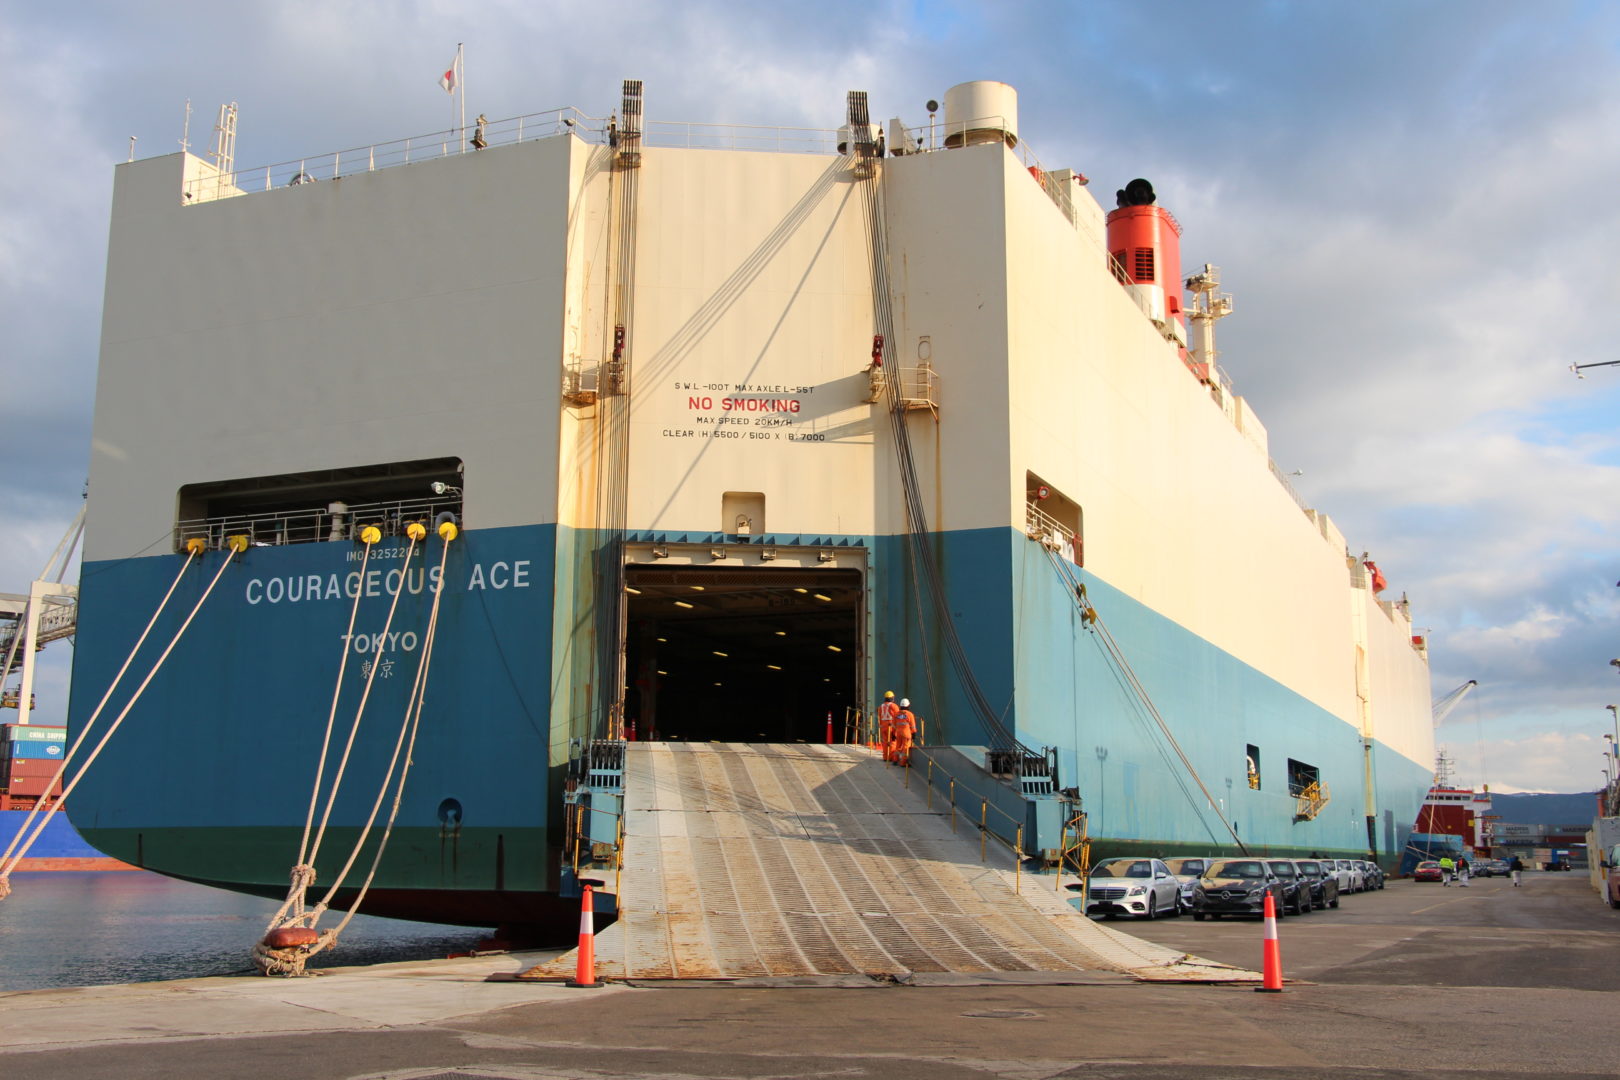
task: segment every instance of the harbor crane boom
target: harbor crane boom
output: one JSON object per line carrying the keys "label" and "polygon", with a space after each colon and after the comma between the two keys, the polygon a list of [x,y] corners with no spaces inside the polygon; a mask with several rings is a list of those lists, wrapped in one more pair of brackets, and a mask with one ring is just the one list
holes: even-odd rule
{"label": "harbor crane boom", "polygon": [[1477,680],[1468,680],[1433,703],[1432,708],[1433,722],[1437,725],[1447,717],[1471,690],[1477,686]]}

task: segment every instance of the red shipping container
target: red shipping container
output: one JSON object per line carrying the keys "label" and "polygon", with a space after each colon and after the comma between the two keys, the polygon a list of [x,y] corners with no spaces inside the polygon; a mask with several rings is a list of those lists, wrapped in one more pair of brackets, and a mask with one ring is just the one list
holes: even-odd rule
{"label": "red shipping container", "polygon": [[49,777],[19,777],[11,780],[8,786],[10,796],[28,796],[59,795],[62,789],[60,782],[46,790],[50,782]]}
{"label": "red shipping container", "polygon": [[26,778],[48,778],[54,776],[61,767],[61,760],[39,759],[13,759],[6,763],[4,773],[7,779]]}

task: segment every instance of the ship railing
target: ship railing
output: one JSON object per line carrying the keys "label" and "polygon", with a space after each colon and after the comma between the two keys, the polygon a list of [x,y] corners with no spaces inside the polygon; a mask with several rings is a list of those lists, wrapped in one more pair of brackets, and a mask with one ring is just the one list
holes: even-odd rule
{"label": "ship railing", "polygon": [[[1014,857],[1015,882],[1020,882],[1023,863],[1033,853],[1025,850],[1025,821],[991,802],[986,795],[972,795],[972,787],[940,764],[927,749],[920,746],[913,748],[914,759],[911,766],[902,769],[904,785],[909,788],[913,772],[920,774],[924,780],[927,809],[932,813],[937,791],[948,807],[952,833],[957,833],[959,817],[963,817],[979,832],[982,864],[988,860],[988,841],[993,840],[1005,847]],[[959,780],[963,789],[964,799],[957,798]],[[915,760],[920,757],[927,763],[924,767]]]}
{"label": "ship railing", "polygon": [[[593,145],[617,145],[616,121],[588,116],[571,106],[536,113],[456,127],[387,142],[315,155],[228,173],[207,170],[183,184],[182,201],[188,205],[291,186],[331,180],[570,133]],[[641,137],[642,146],[836,154],[837,131],[816,128],[657,121],[648,123]]]}
{"label": "ship railing", "polygon": [[1026,534],[1033,540],[1053,551],[1060,553],[1071,562],[1075,561],[1074,532],[1065,525],[1043,511],[1034,503],[1027,503],[1026,508]]}
{"label": "ship railing", "polygon": [[1307,502],[1292,485],[1287,477],[1272,459],[1268,459],[1268,466],[1273,476],[1289,495],[1302,512],[1308,512],[1311,508]]}
{"label": "ship railing", "polygon": [[416,521],[430,526],[439,514],[447,512],[460,514],[461,500],[457,497],[389,500],[362,504],[345,504],[341,510],[333,510],[331,506],[252,514],[218,516],[179,520],[174,531],[175,551],[181,551],[189,539],[200,537],[211,550],[223,547],[227,537],[247,535],[250,545],[258,547],[329,541],[354,541],[362,527],[375,524],[387,538],[403,536],[406,526]]}
{"label": "ship railing", "polygon": [[899,401],[902,408],[908,410],[927,409],[937,413],[939,405],[939,376],[929,362],[925,361],[917,365],[900,369],[898,376]]}
{"label": "ship railing", "polygon": [[1328,803],[1331,797],[1327,786],[1317,781],[1302,785],[1290,784],[1291,792],[1296,798],[1296,808],[1295,821],[1313,820]]}

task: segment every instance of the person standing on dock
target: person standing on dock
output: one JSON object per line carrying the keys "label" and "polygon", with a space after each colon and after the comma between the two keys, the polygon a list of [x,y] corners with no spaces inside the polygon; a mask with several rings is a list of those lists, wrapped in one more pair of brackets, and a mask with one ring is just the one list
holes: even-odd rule
{"label": "person standing on dock", "polygon": [[1448,855],[1442,857],[1439,861],[1441,873],[1441,882],[1443,886],[1449,886],[1451,882],[1455,869],[1455,861]]}
{"label": "person standing on dock", "polygon": [[1465,856],[1459,858],[1457,866],[1457,880],[1460,887],[1469,887],[1470,865]]}
{"label": "person standing on dock", "polygon": [[1521,874],[1524,867],[1521,859],[1515,854],[1509,862],[1509,868],[1513,887],[1520,887],[1521,883]]}

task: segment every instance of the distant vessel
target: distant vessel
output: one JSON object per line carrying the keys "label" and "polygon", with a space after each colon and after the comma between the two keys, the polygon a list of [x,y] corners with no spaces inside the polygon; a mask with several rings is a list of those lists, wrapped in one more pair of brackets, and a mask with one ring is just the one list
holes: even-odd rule
{"label": "distant vessel", "polygon": [[1444,857],[1489,858],[1492,853],[1492,797],[1488,788],[1479,790],[1457,787],[1450,782],[1450,761],[1442,754],[1437,760],[1435,783],[1424,798],[1403,858],[1402,872],[1406,874],[1417,861]]}
{"label": "distant vessel", "polygon": [[[1182,279],[1179,224],[1138,179],[1104,212],[1077,171],[1043,167],[1021,137],[1013,89],[986,81],[951,88],[941,126],[873,125],[864,94],[851,94],[837,131],[644,123],[639,82],[610,121],[565,110],[250,172],[234,168],[234,113],[209,160],[184,153],[117,166],[71,721],[81,726],[155,610],[154,643],[177,642],[116,741],[74,795],[76,820],[97,847],[157,872],[278,896],[300,848],[329,717],[335,733],[321,782],[328,785],[362,698],[366,704],[342,788],[331,803],[330,851],[348,852],[399,774],[388,765],[426,681],[411,769],[366,912],[479,925],[565,921],[572,863],[614,848],[609,796],[581,804],[620,738],[786,742],[860,737],[871,703],[893,688],[925,717],[928,742],[956,747],[1031,815],[1020,849],[1050,866],[1083,807],[1095,855],[1251,850],[1397,858],[1431,777],[1427,645],[1368,557],[1353,555],[1332,521],[1300,500],[1268,456],[1266,431],[1216,363],[1214,323],[1233,309],[1213,265]],[[150,670],[162,644],[138,651],[134,671]]]}

